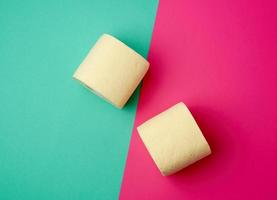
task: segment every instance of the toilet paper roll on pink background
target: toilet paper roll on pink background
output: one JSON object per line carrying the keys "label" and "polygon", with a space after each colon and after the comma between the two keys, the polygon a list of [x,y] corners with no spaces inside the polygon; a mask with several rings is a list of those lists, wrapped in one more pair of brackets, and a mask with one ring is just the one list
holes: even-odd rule
{"label": "toilet paper roll on pink background", "polygon": [[185,199],[189,200],[202,199],[220,200],[247,199],[277,199],[276,181],[277,177],[277,163],[276,159],[277,151],[277,125],[276,121],[277,111],[276,103],[277,99],[276,87],[277,83],[276,55],[277,49],[277,5],[276,1],[252,0],[234,0],[230,1],[212,0],[201,0],[197,1],[185,0],[172,1],[168,0],[160,0],[148,59],[152,66],[143,80],[135,123],[135,128],[156,114],[174,104],[181,101],[185,102],[212,148],[213,153],[209,156],[171,176],[163,177],[155,166],[136,129],[134,129],[132,137],[120,195],[121,200],[136,200],[153,199],[166,200],[171,199],[178,200]]}
{"label": "toilet paper roll on pink background", "polygon": [[184,103],[180,102],[148,120],[137,128],[139,134],[152,158],[163,175],[167,176],[175,173],[205,157],[212,153],[208,143],[202,133],[192,115]]}

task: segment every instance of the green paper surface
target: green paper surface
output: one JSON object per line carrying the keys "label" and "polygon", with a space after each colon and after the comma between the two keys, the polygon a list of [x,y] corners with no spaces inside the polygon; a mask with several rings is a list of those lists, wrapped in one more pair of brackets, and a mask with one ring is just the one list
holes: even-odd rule
{"label": "green paper surface", "polygon": [[117,199],[119,192],[137,104],[138,89],[123,110],[119,110],[95,95],[72,79],[73,73],[85,57],[90,49],[102,33],[109,33],[115,36],[144,56],[147,55],[158,2],[154,0],[124,1],[59,1],[18,1],[0,1],[0,169],[0,200],[31,200],[110,199]]}

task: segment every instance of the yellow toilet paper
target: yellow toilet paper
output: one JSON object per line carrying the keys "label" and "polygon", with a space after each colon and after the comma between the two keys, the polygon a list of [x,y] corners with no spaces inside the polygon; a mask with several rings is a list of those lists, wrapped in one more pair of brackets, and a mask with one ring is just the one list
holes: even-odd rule
{"label": "yellow toilet paper", "polygon": [[163,112],[144,123],[137,128],[141,138],[154,161],[163,175],[169,175],[174,173],[203,158],[211,153],[211,150],[206,140],[202,134],[200,129],[185,104],[181,102]]}
{"label": "yellow toilet paper", "polygon": [[149,67],[149,62],[140,55],[123,43],[111,35],[105,34],[100,37],[100,38],[76,71],[73,76],[76,79],[95,93],[114,105],[119,108],[122,108],[128,100],[146,73]]}

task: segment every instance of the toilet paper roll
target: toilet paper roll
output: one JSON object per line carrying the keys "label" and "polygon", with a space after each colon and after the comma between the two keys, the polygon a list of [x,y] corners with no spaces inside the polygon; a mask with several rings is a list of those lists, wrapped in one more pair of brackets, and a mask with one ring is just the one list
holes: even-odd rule
{"label": "toilet paper roll", "polygon": [[163,175],[170,175],[209,155],[212,152],[206,140],[201,131],[187,107],[181,102],[168,109],[142,124],[137,129],[146,147],[157,166]]}
{"label": "toilet paper roll", "polygon": [[122,108],[128,100],[146,73],[149,67],[149,62],[140,55],[123,43],[111,35],[104,34],[99,39],[74,74],[73,77],[89,88],[92,91],[117,107]]}

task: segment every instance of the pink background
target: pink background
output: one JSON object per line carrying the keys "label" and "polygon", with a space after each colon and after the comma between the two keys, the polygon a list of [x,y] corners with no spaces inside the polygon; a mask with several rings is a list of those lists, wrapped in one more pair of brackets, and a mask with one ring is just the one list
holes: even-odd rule
{"label": "pink background", "polygon": [[189,107],[213,150],[213,154],[191,166],[172,176],[162,177],[134,128],[120,196],[121,200],[151,199],[277,199],[276,183],[277,179],[277,124],[276,120],[277,110],[277,67],[276,62],[277,28],[277,7],[275,1],[263,1],[241,0],[223,1],[219,0],[209,1],[180,1],[161,0],[159,7],[149,55],[149,60],[151,64],[150,70],[145,79],[142,88],[134,127],[179,101],[183,101]]}

